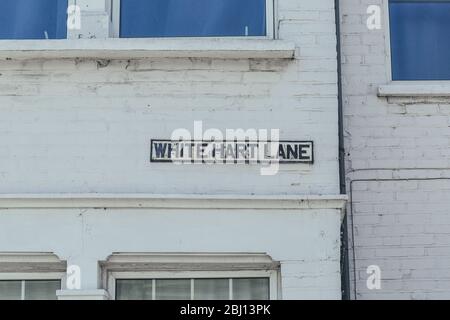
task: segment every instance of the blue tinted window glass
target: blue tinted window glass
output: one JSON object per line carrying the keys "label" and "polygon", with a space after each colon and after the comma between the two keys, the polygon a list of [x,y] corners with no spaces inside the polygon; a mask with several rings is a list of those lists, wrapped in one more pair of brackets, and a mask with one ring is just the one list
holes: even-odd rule
{"label": "blue tinted window glass", "polygon": [[120,37],[128,38],[141,37],[188,37],[211,36],[266,36],[266,0],[121,0],[121,12]]}
{"label": "blue tinted window glass", "polygon": [[393,80],[450,80],[450,1],[420,1],[390,0],[390,18],[391,38],[392,72]]}
{"label": "blue tinted window glass", "polygon": [[62,39],[67,38],[67,12],[68,0],[0,0],[0,39],[47,39]]}

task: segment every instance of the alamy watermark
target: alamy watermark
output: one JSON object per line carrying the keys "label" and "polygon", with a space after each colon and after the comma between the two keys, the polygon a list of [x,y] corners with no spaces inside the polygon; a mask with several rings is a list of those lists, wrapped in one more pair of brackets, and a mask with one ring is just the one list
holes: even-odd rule
{"label": "alamy watermark", "polygon": [[69,290],[77,290],[81,289],[81,268],[77,265],[70,265],[67,267],[66,276],[66,288]]}
{"label": "alamy watermark", "polygon": [[70,30],[80,30],[81,28],[81,10],[80,6],[76,5],[69,5],[67,11],[67,29]]}
{"label": "alamy watermark", "polygon": [[369,15],[366,21],[367,28],[370,30],[380,30],[382,26],[381,23],[381,7],[378,5],[371,5],[367,7],[366,13]]}
{"label": "alamy watermark", "polygon": [[371,265],[367,267],[366,272],[369,275],[366,281],[366,285],[369,290],[380,290],[381,288],[381,269],[379,266],[375,265]]}
{"label": "alamy watermark", "polygon": [[279,169],[279,164],[280,136],[279,129],[256,129],[252,128],[245,130],[241,128],[235,129],[226,129],[224,134],[220,129],[215,128],[211,128],[204,130],[202,121],[194,121],[194,127],[192,132],[185,128],[179,128],[173,131],[171,135],[171,141],[175,143],[170,145],[170,157],[172,162],[176,164],[196,163],[211,164],[244,163],[261,165],[260,171],[261,175],[274,175],[278,173]]}

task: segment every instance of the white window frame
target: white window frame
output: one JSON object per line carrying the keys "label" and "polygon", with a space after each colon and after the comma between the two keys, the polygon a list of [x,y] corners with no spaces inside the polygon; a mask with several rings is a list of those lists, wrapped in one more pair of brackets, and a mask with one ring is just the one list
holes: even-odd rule
{"label": "white window frame", "polygon": [[385,41],[386,52],[385,57],[386,57],[386,61],[385,65],[386,65],[387,78],[390,82],[394,81],[392,79],[392,65],[391,44],[391,38],[390,21],[389,0],[384,0],[383,10],[385,19],[384,19]]}
{"label": "white window frame", "polygon": [[[66,274],[60,272],[38,273],[12,273],[6,272],[4,273],[0,273],[0,281],[21,281],[21,300],[25,300],[25,281],[52,281],[59,280],[61,283],[61,290],[63,288],[65,281]],[[56,291],[55,294],[56,296]]]}
{"label": "white window frame", "polygon": [[[266,0],[266,36],[245,36],[239,37],[233,36],[219,37],[221,38],[225,38],[252,39],[274,39],[275,35],[275,0]],[[108,10],[110,11],[111,29],[111,37],[116,38],[120,37],[120,0],[108,0],[107,3]],[[218,38],[216,37],[194,37],[197,38]],[[169,38],[175,38],[174,36]]]}
{"label": "white window frame", "polygon": [[[153,290],[152,294],[154,300],[155,298],[155,282],[159,279],[191,279],[191,299],[194,298],[192,282],[193,279],[230,279],[228,280],[239,278],[269,278],[269,300],[278,300],[278,272],[275,270],[256,270],[254,271],[181,271],[183,272],[175,271],[147,272],[109,272],[107,281],[108,285],[107,290],[114,301],[116,298],[116,280],[127,280],[125,279],[144,280],[149,279],[153,280],[152,285]],[[229,291],[229,297],[231,301],[233,299],[232,292],[232,287],[230,284]]]}

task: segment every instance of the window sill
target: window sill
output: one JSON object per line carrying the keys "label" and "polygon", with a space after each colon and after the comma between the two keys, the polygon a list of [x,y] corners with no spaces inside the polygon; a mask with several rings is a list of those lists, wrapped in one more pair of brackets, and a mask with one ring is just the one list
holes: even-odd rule
{"label": "window sill", "polygon": [[389,84],[379,86],[378,91],[378,96],[381,97],[450,97],[450,81],[414,81],[412,82],[393,82]]}
{"label": "window sill", "polygon": [[295,52],[295,44],[289,41],[277,40],[258,39],[194,38],[173,38],[171,39],[87,39],[65,40],[0,40],[0,59],[43,59],[66,58],[89,58],[112,59],[153,58],[159,57],[176,58],[232,58],[236,59],[255,58],[286,59],[293,59]]}
{"label": "window sill", "polygon": [[110,296],[108,292],[107,291],[103,289],[93,290],[70,290],[65,289],[67,290],[58,290],[56,293],[58,301],[59,300],[110,300]]}
{"label": "window sill", "polygon": [[162,195],[156,194],[26,194],[22,195],[6,194],[0,194],[0,209],[5,208],[162,208],[229,209],[343,209],[347,200],[347,195],[274,195],[270,196],[266,195],[215,195],[181,194]]}

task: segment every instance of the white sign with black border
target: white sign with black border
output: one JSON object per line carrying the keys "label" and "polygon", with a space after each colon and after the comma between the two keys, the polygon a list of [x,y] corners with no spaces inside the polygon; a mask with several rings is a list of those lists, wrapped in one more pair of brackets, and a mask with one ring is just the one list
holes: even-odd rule
{"label": "white sign with black border", "polygon": [[303,163],[310,164],[314,163],[313,141],[281,141],[277,142],[263,141],[199,141],[195,140],[183,141],[177,141],[157,139],[152,139],[151,143],[150,162],[170,162],[193,163],[243,163],[247,164],[252,163],[266,163],[277,162],[283,164]]}

